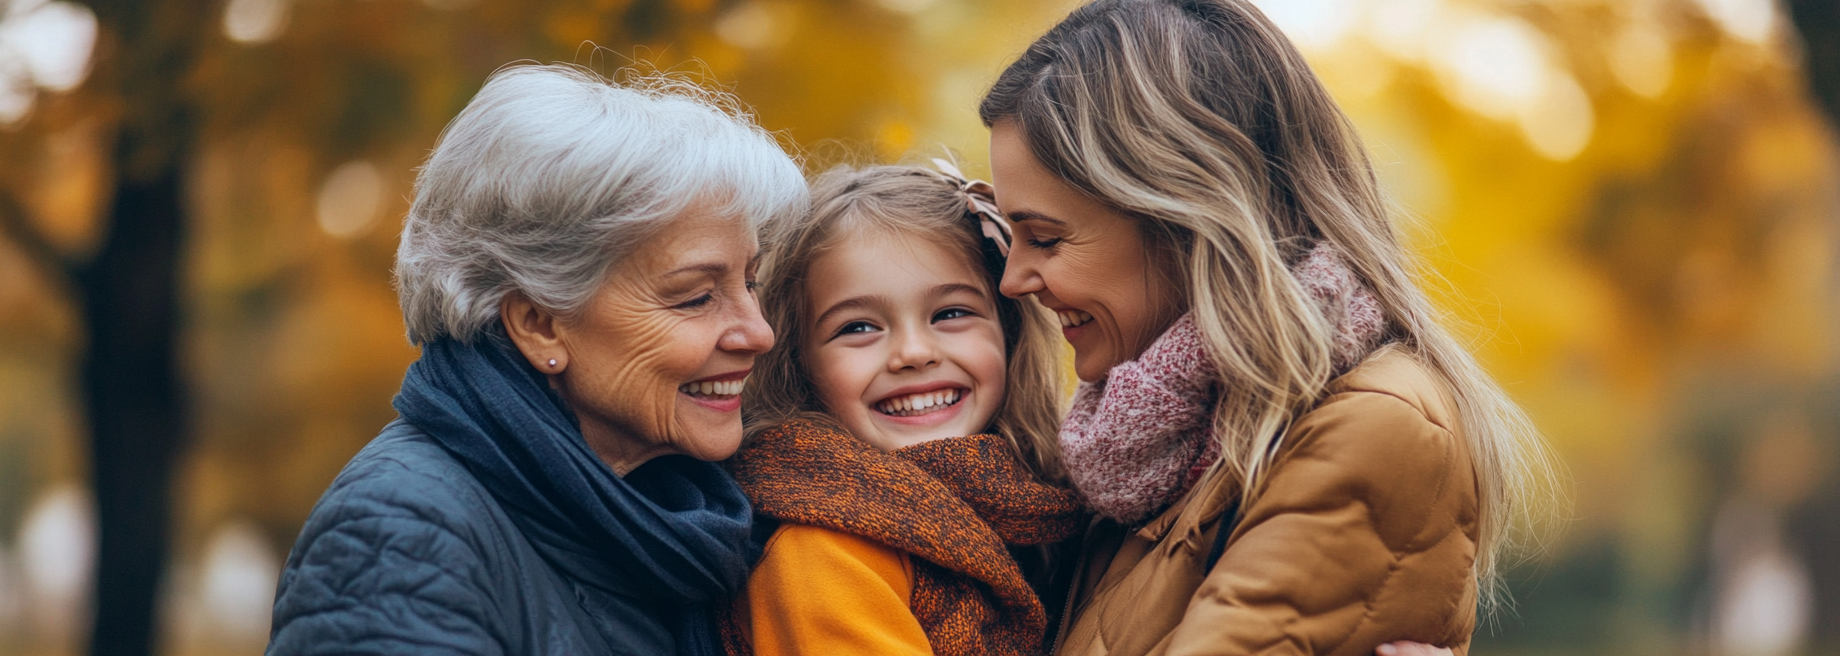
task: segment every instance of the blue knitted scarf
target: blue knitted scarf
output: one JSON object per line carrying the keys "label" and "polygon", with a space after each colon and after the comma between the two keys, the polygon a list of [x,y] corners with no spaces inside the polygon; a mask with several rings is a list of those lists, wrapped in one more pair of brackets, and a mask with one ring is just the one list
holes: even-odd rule
{"label": "blue knitted scarf", "polygon": [[486,486],[548,561],[581,583],[685,612],[681,615],[693,624],[705,613],[693,606],[724,600],[743,585],[753,559],[749,542],[751,508],[739,487],[718,465],[679,455],[659,457],[619,477],[588,447],[573,416],[540,372],[529,366],[503,335],[489,335],[467,345],[444,337],[424,345],[422,357],[411,366],[393,404],[405,420],[424,431],[458,459]]}

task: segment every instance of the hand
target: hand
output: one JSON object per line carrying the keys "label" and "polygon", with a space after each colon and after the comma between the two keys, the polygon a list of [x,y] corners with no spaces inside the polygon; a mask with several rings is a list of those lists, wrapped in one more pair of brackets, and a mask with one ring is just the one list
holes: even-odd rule
{"label": "hand", "polygon": [[1376,656],[1453,656],[1452,650],[1445,648],[1440,648],[1421,643],[1400,641],[1380,645],[1375,652]]}

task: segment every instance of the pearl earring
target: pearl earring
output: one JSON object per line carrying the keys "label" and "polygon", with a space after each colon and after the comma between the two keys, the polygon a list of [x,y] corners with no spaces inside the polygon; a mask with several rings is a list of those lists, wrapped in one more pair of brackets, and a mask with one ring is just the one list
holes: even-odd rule
{"label": "pearl earring", "polygon": [[557,360],[552,358],[548,360],[548,365],[551,367],[555,367],[557,364]]}

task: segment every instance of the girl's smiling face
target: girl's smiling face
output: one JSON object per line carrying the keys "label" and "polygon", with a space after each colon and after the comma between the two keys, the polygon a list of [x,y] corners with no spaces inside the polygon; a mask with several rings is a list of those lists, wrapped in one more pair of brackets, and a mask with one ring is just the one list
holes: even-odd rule
{"label": "girl's smiling face", "polygon": [[1004,398],[1006,362],[1003,337],[988,281],[965,257],[923,238],[872,231],[841,237],[841,242],[813,260],[806,277],[812,322],[802,352],[819,398],[831,415],[858,438],[886,452],[937,439],[986,432]]}

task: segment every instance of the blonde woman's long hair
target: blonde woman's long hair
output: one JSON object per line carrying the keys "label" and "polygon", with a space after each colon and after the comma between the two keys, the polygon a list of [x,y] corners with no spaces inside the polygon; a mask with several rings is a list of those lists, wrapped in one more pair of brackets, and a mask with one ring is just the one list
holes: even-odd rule
{"label": "blonde woman's long hair", "polygon": [[1441,322],[1442,317],[1413,279],[1414,260],[1397,235],[1367,156],[1352,126],[1294,47],[1248,0],[1099,0],[1078,9],[1037,41],[1001,75],[979,106],[986,126],[1008,121],[1019,129],[1035,158],[1074,187],[1137,219],[1146,240],[1178,252],[1190,308],[1223,379],[1213,421],[1224,454],[1220,465],[1242,480],[1243,501],[1252,501],[1289,423],[1321,402],[1333,374],[1331,347],[1334,328],[1294,278],[1290,268],[1320,241],[1333,245],[1377,296],[1388,321],[1387,348],[1406,351],[1442,378],[1457,407],[1460,431],[1472,452],[1480,490],[1481,523],[1476,572],[1485,611],[1505,600],[1499,574],[1504,549],[1551,496],[1552,464],[1543,442],[1527,416]]}
{"label": "blonde woman's long hair", "polygon": [[1006,393],[989,430],[1008,440],[1021,460],[1044,482],[1065,484],[1058,441],[1063,383],[1059,368],[1064,347],[1054,318],[1034,299],[1013,300],[998,293],[1002,261],[989,262],[984,254],[979,226],[967,214],[967,199],[956,183],[936,172],[916,166],[842,167],[825,172],[813,182],[811,214],[769,221],[765,228],[758,282],[765,317],[777,336],[777,347],[758,357],[752,380],[743,393],[748,437],[794,418],[814,419],[842,429],[819,400],[803,350],[814,320],[808,287],[810,267],[819,256],[855,237],[879,233],[948,246],[979,272],[996,307],[1007,354]]}

